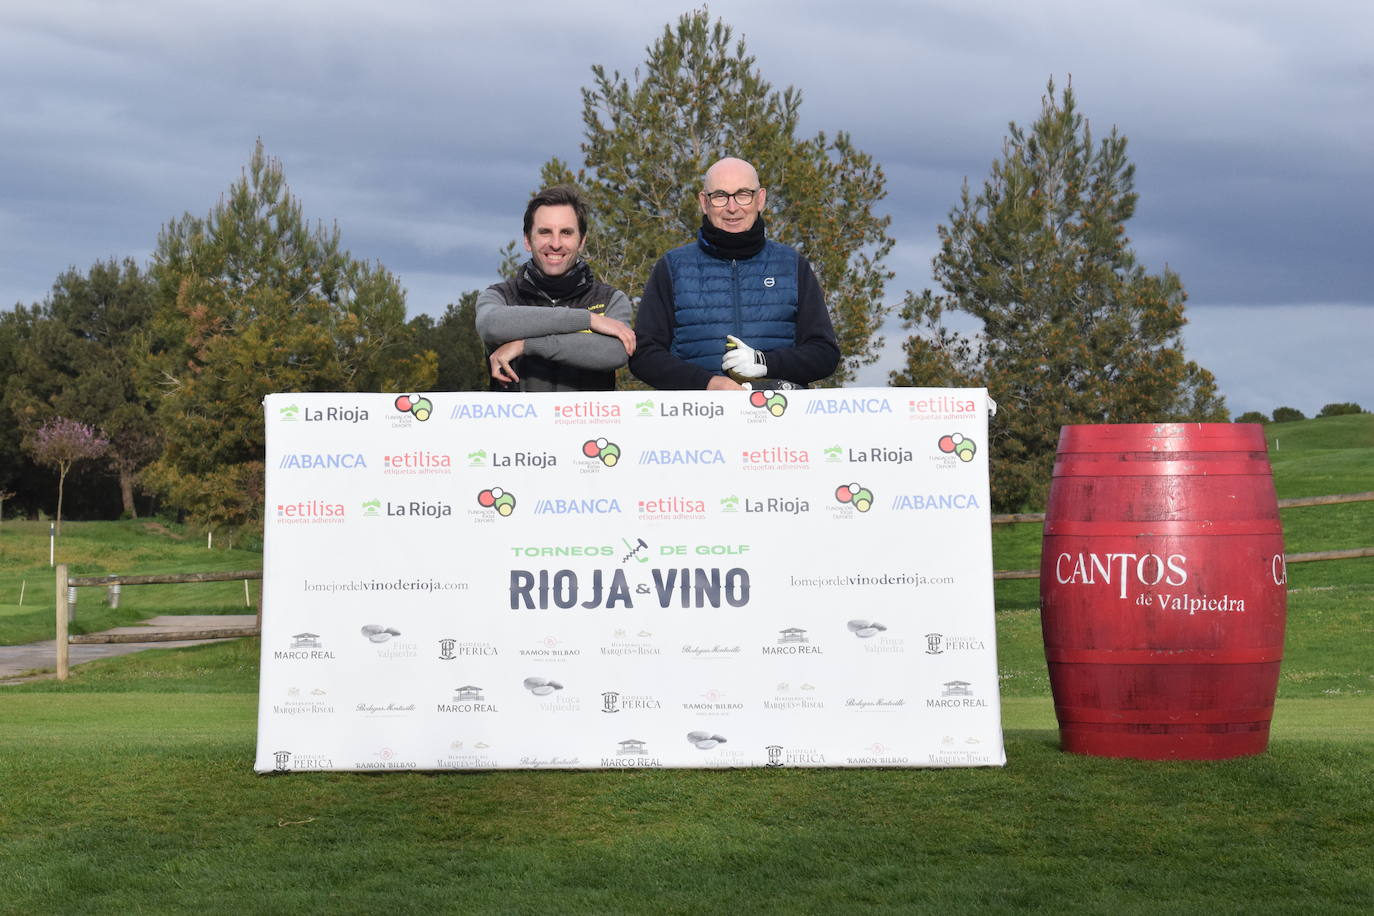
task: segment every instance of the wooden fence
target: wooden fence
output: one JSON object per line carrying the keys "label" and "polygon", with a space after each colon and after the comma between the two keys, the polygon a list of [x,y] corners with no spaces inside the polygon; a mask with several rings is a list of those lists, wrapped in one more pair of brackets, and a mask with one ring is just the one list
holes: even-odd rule
{"label": "wooden fence", "polygon": [[89,636],[69,636],[70,608],[68,598],[69,588],[84,587],[109,587],[113,586],[231,581],[246,581],[263,579],[261,570],[223,572],[141,575],[69,576],[67,564],[58,564],[56,569],[56,663],[58,680],[66,680],[69,675],[69,644],[186,640],[202,638],[223,638],[259,635],[261,628],[261,593],[257,604],[256,623],[253,627],[223,627],[200,630],[180,630],[174,633],[158,632],[143,634],[104,634]]}

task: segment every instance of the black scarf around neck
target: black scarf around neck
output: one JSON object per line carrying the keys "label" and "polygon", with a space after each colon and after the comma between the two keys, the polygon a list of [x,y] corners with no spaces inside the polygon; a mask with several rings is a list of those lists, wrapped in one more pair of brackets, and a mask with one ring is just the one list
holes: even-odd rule
{"label": "black scarf around neck", "polygon": [[734,233],[723,231],[712,224],[703,213],[701,228],[698,237],[698,242],[705,251],[715,257],[727,260],[738,260],[750,258],[762,251],[765,244],[765,225],[761,216],[757,217],[752,227],[742,232]]}
{"label": "black scarf around neck", "polygon": [[583,259],[579,258],[572,267],[562,274],[555,276],[549,276],[543,273],[533,259],[522,266],[519,276],[519,286],[535,289],[554,302],[575,297],[587,291],[594,281],[594,276],[587,262]]}

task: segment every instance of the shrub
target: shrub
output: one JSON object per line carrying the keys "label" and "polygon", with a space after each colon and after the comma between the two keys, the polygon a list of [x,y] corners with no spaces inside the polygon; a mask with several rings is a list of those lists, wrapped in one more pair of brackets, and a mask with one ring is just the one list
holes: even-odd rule
{"label": "shrub", "polygon": [[1236,418],[1234,422],[1239,423],[1256,423],[1263,424],[1268,422],[1269,418],[1264,414],[1257,411],[1249,411]]}
{"label": "shrub", "polygon": [[1324,405],[1318,415],[1320,417],[1355,414],[1359,414],[1364,412],[1358,403],[1348,402],[1342,403],[1332,403]]}
{"label": "shrub", "polygon": [[1282,406],[1275,409],[1273,413],[1273,422],[1286,422],[1306,419],[1305,415],[1299,410],[1295,408]]}

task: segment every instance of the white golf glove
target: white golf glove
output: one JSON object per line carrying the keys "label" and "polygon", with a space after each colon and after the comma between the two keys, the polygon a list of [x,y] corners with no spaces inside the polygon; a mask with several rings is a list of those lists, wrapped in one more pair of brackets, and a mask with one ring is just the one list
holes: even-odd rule
{"label": "white golf glove", "polygon": [[768,373],[764,354],[731,335],[727,335],[728,344],[722,362],[722,368],[730,377],[743,378],[762,378]]}

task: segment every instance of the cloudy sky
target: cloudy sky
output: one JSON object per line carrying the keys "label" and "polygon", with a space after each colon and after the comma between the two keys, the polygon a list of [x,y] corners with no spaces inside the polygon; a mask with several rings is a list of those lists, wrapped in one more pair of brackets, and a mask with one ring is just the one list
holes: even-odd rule
{"label": "cloudy sky", "polygon": [[[1364,0],[977,0],[716,0],[708,8],[742,35],[767,80],[803,90],[803,134],[846,130],[885,167],[894,238],[887,302],[930,285],[930,259],[964,178],[981,185],[1011,122],[1033,122],[1048,78],[1071,83],[1098,135],[1114,125],[1129,138],[1141,200],[1127,233],[1147,270],[1177,270],[1190,294],[1185,341],[1191,357],[1215,373],[1232,414],[1290,404],[1312,416],[1327,402],[1353,401],[1374,409],[1374,215],[1374,3]],[[440,313],[463,292],[492,283],[501,245],[518,236],[520,214],[549,156],[579,162],[581,98],[593,64],[630,72],[667,23],[695,7],[685,3],[584,0],[579,4],[332,0],[47,0],[0,1],[0,304],[39,302],[62,271],[112,257],[148,260],[163,224],[187,211],[203,216],[241,171],[259,137],[279,160],[309,219],[338,223],[353,255],[384,262],[407,286],[410,312]],[[894,318],[886,330],[887,354],[860,382],[884,385],[904,335]]]}

